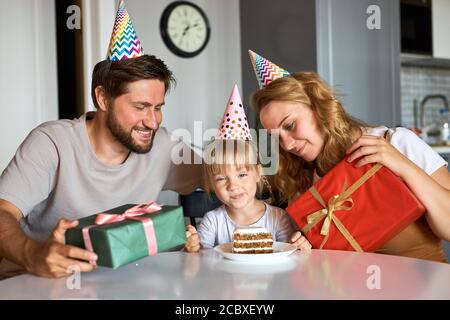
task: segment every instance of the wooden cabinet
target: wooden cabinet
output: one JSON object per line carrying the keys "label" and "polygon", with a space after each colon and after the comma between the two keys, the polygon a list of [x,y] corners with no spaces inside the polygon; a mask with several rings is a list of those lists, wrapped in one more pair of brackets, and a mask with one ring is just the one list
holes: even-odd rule
{"label": "wooden cabinet", "polygon": [[248,106],[246,111],[250,127],[254,127],[256,123],[256,115],[250,107],[249,96],[258,89],[258,84],[249,58],[248,49],[257,53],[292,73],[303,71],[317,71],[316,26],[316,0],[303,0],[299,1],[285,0],[240,0],[241,56],[242,62],[243,97],[244,106]]}
{"label": "wooden cabinet", "polygon": [[[351,115],[368,123],[378,125],[394,126],[401,124],[400,105],[400,7],[399,0],[381,0],[377,1],[365,0],[317,0],[316,14],[317,18],[318,72],[332,85],[345,94],[342,100],[344,107]],[[374,6],[379,13],[380,23],[378,28],[370,28],[370,22]]]}
{"label": "wooden cabinet", "polygon": [[432,0],[432,13],[433,55],[435,58],[439,58],[450,59],[450,43],[449,39],[450,25],[450,0]]}

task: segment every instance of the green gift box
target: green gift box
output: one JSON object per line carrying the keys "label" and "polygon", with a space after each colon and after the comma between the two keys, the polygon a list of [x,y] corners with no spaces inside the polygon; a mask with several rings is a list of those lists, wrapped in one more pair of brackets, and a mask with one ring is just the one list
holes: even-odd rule
{"label": "green gift box", "polygon": [[[182,207],[178,206],[163,206],[162,209],[156,212],[139,215],[138,219],[147,218],[152,220],[155,238],[148,240],[143,222],[129,217],[122,221],[99,225],[96,225],[97,214],[80,219],[77,227],[66,231],[66,244],[73,245],[85,249],[85,245],[83,235],[83,228],[91,226],[88,231],[93,250],[98,256],[97,264],[103,266],[114,268],[133,262],[149,255],[149,245],[154,248],[155,244],[152,240],[156,240],[156,244],[157,252],[176,250],[183,248],[186,242],[186,237],[184,219]],[[134,204],[128,204],[103,212],[106,214],[122,214],[127,210],[137,205]]]}

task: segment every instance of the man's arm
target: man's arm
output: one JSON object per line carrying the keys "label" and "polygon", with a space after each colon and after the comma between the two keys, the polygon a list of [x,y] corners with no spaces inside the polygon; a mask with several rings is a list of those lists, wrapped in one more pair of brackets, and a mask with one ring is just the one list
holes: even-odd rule
{"label": "man's arm", "polygon": [[93,271],[94,266],[86,261],[94,261],[98,257],[93,253],[76,247],[65,245],[65,231],[76,226],[79,221],[60,220],[49,239],[45,243],[40,244],[28,238],[22,230],[19,224],[21,213],[17,207],[7,201],[0,199],[0,256],[22,266],[28,271],[44,277],[61,277],[69,275],[68,270],[70,266],[78,266],[81,272]]}
{"label": "man's arm", "polygon": [[25,248],[28,244],[27,243],[28,239],[21,229],[19,222],[21,214],[19,209],[10,203],[4,200],[0,200],[0,256],[9,260],[17,264],[25,267],[26,263],[25,252]]}

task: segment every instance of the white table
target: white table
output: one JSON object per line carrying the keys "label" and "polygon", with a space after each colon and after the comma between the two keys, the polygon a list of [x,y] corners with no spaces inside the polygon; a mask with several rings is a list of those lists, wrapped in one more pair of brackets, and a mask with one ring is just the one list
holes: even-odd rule
{"label": "white table", "polygon": [[100,267],[93,272],[80,274],[80,289],[70,289],[77,285],[74,276],[67,279],[46,279],[27,274],[0,281],[0,299],[167,299],[171,300],[224,299],[268,299],[272,300],[285,299],[450,299],[450,265],[422,260],[377,254],[322,250],[313,250],[310,254],[296,252],[278,263],[267,265],[252,265],[224,259],[214,250],[205,250],[197,254],[181,252],[162,253],[114,270]]}

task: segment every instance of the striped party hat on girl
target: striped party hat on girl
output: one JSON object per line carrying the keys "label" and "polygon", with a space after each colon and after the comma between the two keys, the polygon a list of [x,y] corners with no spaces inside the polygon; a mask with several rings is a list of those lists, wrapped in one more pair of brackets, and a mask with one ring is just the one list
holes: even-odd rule
{"label": "striped party hat on girl", "polygon": [[291,74],[270,61],[250,50],[249,49],[249,53],[253,68],[260,87],[261,88],[265,87],[272,81],[283,77]]}
{"label": "striped party hat on girl", "polygon": [[237,85],[234,86],[224,113],[221,125],[220,125],[218,134],[216,139],[222,139],[226,140],[230,139],[235,140],[252,140],[245,112],[239,92]]}
{"label": "striped party hat on girl", "polygon": [[124,60],[138,57],[144,55],[141,43],[137,36],[123,0],[121,0],[119,4],[111,37],[106,59],[111,61]]}

